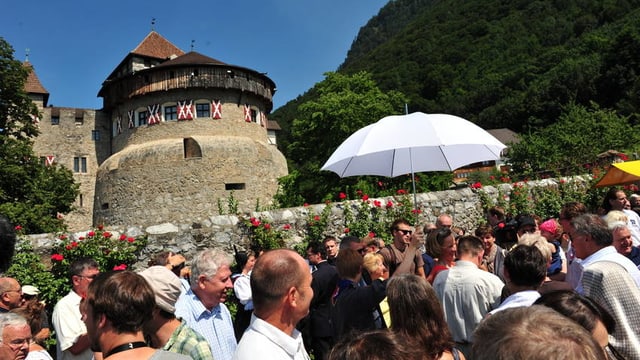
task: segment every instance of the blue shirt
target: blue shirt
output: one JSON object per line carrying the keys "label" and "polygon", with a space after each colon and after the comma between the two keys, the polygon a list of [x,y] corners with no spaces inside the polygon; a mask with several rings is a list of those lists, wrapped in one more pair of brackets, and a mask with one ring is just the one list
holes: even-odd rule
{"label": "blue shirt", "polygon": [[231,360],[236,349],[237,345],[230,313],[226,306],[222,303],[215,307],[210,311],[205,307],[197,296],[190,288],[187,292],[181,295],[176,303],[176,308],[175,315],[185,321],[189,327],[202,335],[208,342],[215,360]]}
{"label": "blue shirt", "polygon": [[635,265],[640,265],[640,248],[636,247],[637,246],[632,246],[632,250],[631,251],[627,256]]}

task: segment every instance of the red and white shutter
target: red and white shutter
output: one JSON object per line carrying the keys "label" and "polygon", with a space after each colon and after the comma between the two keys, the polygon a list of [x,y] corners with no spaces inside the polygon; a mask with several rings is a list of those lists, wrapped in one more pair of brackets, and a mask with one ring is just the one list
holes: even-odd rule
{"label": "red and white shutter", "polygon": [[212,100],[211,104],[212,106],[212,118],[215,119],[221,119],[222,117],[222,112],[221,101],[219,100]]}
{"label": "red and white shutter", "polygon": [[147,107],[148,111],[148,125],[152,125],[160,123],[160,105],[158,104],[153,104],[155,105],[150,105]]}
{"label": "red and white shutter", "polygon": [[245,104],[244,107],[244,120],[247,122],[251,122],[251,109],[249,105],[247,104]]}
{"label": "red and white shutter", "polygon": [[135,127],[134,120],[134,110],[130,110],[127,112],[128,120],[128,128],[130,128],[130,129]]}
{"label": "red and white shutter", "polygon": [[122,117],[123,116],[119,115],[116,117],[117,129],[117,134],[121,134],[122,132]]}
{"label": "red and white shutter", "polygon": [[48,166],[52,166],[54,164],[55,160],[55,156],[53,155],[48,155],[46,156],[45,157],[45,165]]}
{"label": "red and white shutter", "polygon": [[193,102],[194,101],[190,100],[188,102],[186,100],[182,101],[178,101],[177,106],[178,104],[178,120],[192,120],[193,118]]}

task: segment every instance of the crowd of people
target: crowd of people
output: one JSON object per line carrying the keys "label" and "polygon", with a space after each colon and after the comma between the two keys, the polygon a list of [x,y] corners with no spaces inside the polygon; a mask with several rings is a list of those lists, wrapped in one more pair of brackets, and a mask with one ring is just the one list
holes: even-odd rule
{"label": "crowd of people", "polygon": [[[57,302],[50,317],[38,297],[38,289],[9,277],[0,277],[0,359],[52,360],[44,342],[55,330],[57,360],[182,359],[246,360],[251,359],[341,360],[348,359],[640,359],[640,218],[621,189],[610,189],[603,201],[601,214],[590,214],[582,203],[565,203],[557,218],[541,219],[533,213],[509,217],[499,206],[488,210],[486,218],[476,229],[463,229],[449,214],[440,214],[434,224],[418,225],[399,218],[389,228],[392,240],[387,244],[377,238],[327,236],[323,242],[308,243],[304,256],[288,249],[235,251],[234,257],[218,249],[203,249],[187,262],[183,255],[166,252],[157,255],[145,270],[101,272],[95,259],[80,259],[70,264],[69,279],[73,289]],[[236,312],[234,318],[225,303],[232,292]],[[1,272],[11,263],[3,260]]]}

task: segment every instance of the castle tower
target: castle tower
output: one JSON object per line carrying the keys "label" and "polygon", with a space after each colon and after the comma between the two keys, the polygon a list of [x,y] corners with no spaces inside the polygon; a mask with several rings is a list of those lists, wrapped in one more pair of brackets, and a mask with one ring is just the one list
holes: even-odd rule
{"label": "castle tower", "polygon": [[240,211],[254,211],[257,205],[268,206],[277,190],[277,179],[287,174],[286,159],[269,140],[267,115],[273,107],[274,82],[265,75],[250,69],[227,64],[192,51],[186,54],[153,30],[132,52],[128,54],[104,82],[98,96],[103,98],[104,123],[96,126],[110,128],[110,156],[101,163],[96,175],[94,210],[94,224],[124,225],[128,224],[149,225],[166,222],[187,223],[201,221],[218,213],[220,205],[226,211],[230,197],[236,200]]}

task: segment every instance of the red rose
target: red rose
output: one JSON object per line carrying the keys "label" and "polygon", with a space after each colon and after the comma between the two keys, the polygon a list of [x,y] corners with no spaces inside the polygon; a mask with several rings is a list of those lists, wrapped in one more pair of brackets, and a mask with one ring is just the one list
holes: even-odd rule
{"label": "red rose", "polygon": [[51,260],[56,261],[60,261],[64,260],[64,256],[60,254],[54,254],[51,256]]}
{"label": "red rose", "polygon": [[264,226],[265,229],[268,230],[272,227],[271,226],[269,223],[265,223]]}
{"label": "red rose", "polygon": [[81,236],[77,239],[82,240],[86,239],[85,238],[84,236]]}
{"label": "red rose", "polygon": [[393,203],[389,200],[386,204],[386,208],[391,208],[393,207]]}
{"label": "red rose", "polygon": [[378,200],[374,200],[373,203],[374,206],[377,207],[381,207],[381,202]]}
{"label": "red rose", "polygon": [[75,241],[74,241],[69,245],[73,248],[74,248],[78,246],[78,243]]}
{"label": "red rose", "polygon": [[373,238],[375,237],[375,233],[373,232],[369,232],[368,237]]}
{"label": "red rose", "polygon": [[370,197],[366,194],[362,196],[362,201],[367,201],[369,198]]}
{"label": "red rose", "polygon": [[127,236],[125,234],[121,234],[119,238],[120,241],[122,241],[126,240]]}
{"label": "red rose", "polygon": [[114,266],[113,269],[115,271],[120,271],[125,270],[127,269],[127,265],[125,264],[119,264],[121,265]]}
{"label": "red rose", "polygon": [[284,230],[290,230],[291,228],[291,226],[289,224],[285,224],[283,227]]}
{"label": "red rose", "polygon": [[503,223],[499,223],[498,226],[499,229],[501,229],[505,227],[505,224]]}
{"label": "red rose", "polygon": [[93,231],[89,231],[87,234],[87,236],[91,237],[95,236],[95,232]]}
{"label": "red rose", "polygon": [[344,231],[345,235],[346,234],[350,232],[350,229],[349,228],[345,228]]}
{"label": "red rose", "polygon": [[305,202],[303,205],[303,207],[308,207],[309,205],[309,204]]}
{"label": "red rose", "polygon": [[313,219],[315,221],[320,221],[320,216],[319,215],[315,215]]}
{"label": "red rose", "polygon": [[128,237],[127,240],[129,243],[132,243],[136,240],[132,237]]}
{"label": "red rose", "polygon": [[404,189],[399,189],[398,191],[397,189],[397,193],[398,195],[402,195],[406,194],[406,191]]}
{"label": "red rose", "polygon": [[66,251],[67,250],[71,250],[72,249],[71,245],[66,245],[68,246],[65,246]]}
{"label": "red rose", "polygon": [[67,235],[63,234],[59,236],[59,239],[64,240],[68,239],[67,238]]}
{"label": "red rose", "polygon": [[22,230],[22,227],[20,225],[16,225],[14,229],[16,230],[14,231],[18,231]]}
{"label": "red rose", "polygon": [[342,200],[346,199],[346,197],[347,197],[345,193],[341,192],[339,194],[339,198]]}
{"label": "red rose", "polygon": [[109,232],[104,232],[103,235],[104,238],[109,238],[113,235]]}
{"label": "red rose", "polygon": [[104,227],[102,224],[97,226],[98,230],[102,231],[104,228]]}

